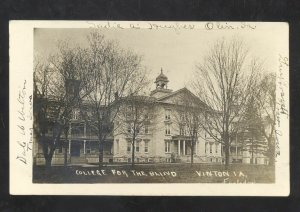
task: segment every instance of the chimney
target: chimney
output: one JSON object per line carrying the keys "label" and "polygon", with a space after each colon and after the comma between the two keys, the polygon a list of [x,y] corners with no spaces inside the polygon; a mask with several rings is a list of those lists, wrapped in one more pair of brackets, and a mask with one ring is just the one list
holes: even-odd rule
{"label": "chimney", "polygon": [[66,79],[65,85],[66,89],[66,94],[69,99],[73,99],[74,100],[79,98],[79,90],[80,82],[79,80],[71,79]]}
{"label": "chimney", "polygon": [[118,91],[114,93],[114,97],[116,101],[119,97],[118,95]]}

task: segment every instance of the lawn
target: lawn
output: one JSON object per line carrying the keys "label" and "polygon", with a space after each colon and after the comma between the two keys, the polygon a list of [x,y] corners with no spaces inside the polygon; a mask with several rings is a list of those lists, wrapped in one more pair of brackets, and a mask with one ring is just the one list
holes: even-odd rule
{"label": "lawn", "polygon": [[193,167],[189,164],[138,164],[133,168],[129,165],[112,165],[99,168],[98,166],[70,166],[66,168],[59,166],[52,167],[51,170],[46,170],[44,166],[35,166],[33,169],[33,183],[275,183],[275,178],[274,167],[262,165],[235,164],[231,164],[228,170],[225,170],[224,165],[216,164],[193,164]]}

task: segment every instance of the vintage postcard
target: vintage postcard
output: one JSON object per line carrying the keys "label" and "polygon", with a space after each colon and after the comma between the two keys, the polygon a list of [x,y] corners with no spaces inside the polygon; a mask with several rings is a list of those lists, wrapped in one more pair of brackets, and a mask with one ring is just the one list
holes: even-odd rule
{"label": "vintage postcard", "polygon": [[288,196],[290,188],[289,171],[289,24],[280,22],[158,22],[95,21],[10,21],[9,27],[10,49],[10,193],[14,195],[33,195],[37,194],[60,195],[167,195],[248,196]]}

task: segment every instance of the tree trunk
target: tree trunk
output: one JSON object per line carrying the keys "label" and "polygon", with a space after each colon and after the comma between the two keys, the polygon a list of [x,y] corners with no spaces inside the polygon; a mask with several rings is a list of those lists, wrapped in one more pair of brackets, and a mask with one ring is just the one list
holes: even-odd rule
{"label": "tree trunk", "polygon": [[252,137],[251,148],[251,152],[252,156],[251,157],[251,164],[254,164],[254,154],[253,143],[253,139]]}
{"label": "tree trunk", "polygon": [[64,167],[67,167],[67,139],[64,144]]}
{"label": "tree trunk", "polygon": [[133,139],[132,148],[132,159],[131,163],[132,169],[134,167],[135,153],[135,139]]}
{"label": "tree trunk", "polygon": [[225,144],[225,169],[228,170],[229,166],[230,153],[229,150],[229,144],[227,144],[229,143]]}
{"label": "tree trunk", "polygon": [[68,131],[65,130],[65,142],[63,143],[64,151],[64,167],[67,167],[67,155],[68,141]]}
{"label": "tree trunk", "polygon": [[193,165],[193,161],[194,149],[194,141],[191,141],[191,167]]}
{"label": "tree trunk", "polygon": [[251,164],[254,164],[254,141],[253,130],[251,134],[252,135],[251,146],[252,155]]}
{"label": "tree trunk", "polygon": [[275,164],[275,160],[274,155],[271,155],[269,158],[269,164],[267,165],[271,166],[274,166]]}
{"label": "tree trunk", "polygon": [[104,150],[103,146],[103,142],[101,141],[99,141],[99,167],[102,167],[103,163],[103,155],[104,157],[103,150]]}
{"label": "tree trunk", "polygon": [[225,131],[224,134],[223,139],[224,137],[224,143],[225,159],[225,169],[228,170],[230,161],[230,147],[229,136],[228,132]]}
{"label": "tree trunk", "polygon": [[50,170],[51,169],[51,165],[52,157],[47,156],[46,158],[45,156],[45,162],[46,170]]}
{"label": "tree trunk", "polygon": [[268,154],[267,154],[269,158],[269,164],[270,166],[274,166],[275,162],[275,147],[273,143],[272,142],[272,138],[270,139],[268,139]]}

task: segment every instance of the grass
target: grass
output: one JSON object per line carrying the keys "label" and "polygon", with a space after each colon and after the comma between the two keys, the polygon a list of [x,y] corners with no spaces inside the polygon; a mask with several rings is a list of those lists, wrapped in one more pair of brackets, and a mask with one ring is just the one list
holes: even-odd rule
{"label": "grass", "polygon": [[112,166],[107,166],[100,168],[96,166],[87,167],[79,166],[70,166],[65,168],[60,166],[53,166],[50,170],[46,170],[44,166],[35,166],[33,170],[33,183],[275,183],[275,172],[273,167],[262,165],[236,164],[231,164],[226,171],[224,165],[216,164],[193,164],[193,167],[189,164],[142,164],[137,165],[133,168],[129,165],[123,165],[117,164]]}

